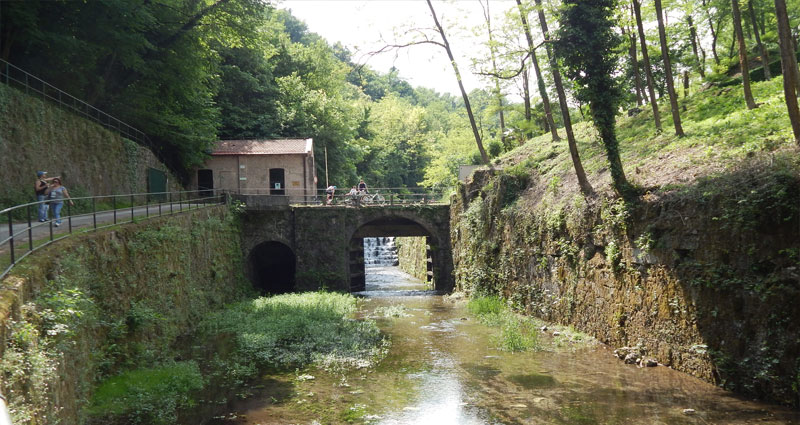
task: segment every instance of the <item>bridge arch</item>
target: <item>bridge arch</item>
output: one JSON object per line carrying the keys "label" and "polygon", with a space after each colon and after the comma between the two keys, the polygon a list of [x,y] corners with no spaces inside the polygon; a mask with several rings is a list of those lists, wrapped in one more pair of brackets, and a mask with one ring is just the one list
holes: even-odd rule
{"label": "bridge arch", "polygon": [[[367,207],[333,206],[288,206],[272,205],[257,199],[243,198],[247,206],[242,219],[242,249],[247,261],[246,265],[248,276],[260,290],[276,292],[269,283],[268,265],[279,266],[260,256],[268,247],[258,247],[266,242],[280,243],[293,253],[295,275],[292,290],[298,291],[317,290],[321,288],[343,291],[361,290],[353,284],[353,273],[363,273],[363,237],[376,236],[425,236],[431,248],[431,270],[435,289],[446,292],[452,290],[454,285],[452,254],[450,244],[450,206],[440,204],[371,206]],[[278,285],[280,291],[288,290],[289,285]],[[274,244],[271,249],[278,249]]]}
{"label": "bridge arch", "polygon": [[297,260],[294,251],[287,245],[278,241],[266,241],[255,246],[249,253],[247,260],[247,275],[254,287],[264,294],[279,294],[295,291],[295,279]]}
{"label": "bridge arch", "polygon": [[366,274],[364,256],[364,238],[373,237],[425,237],[428,246],[429,264],[430,268],[428,277],[435,289],[448,290],[446,280],[437,278],[443,271],[439,266],[441,261],[440,248],[443,244],[441,232],[436,232],[434,226],[422,217],[412,212],[400,211],[376,211],[376,214],[367,215],[357,222],[349,234],[348,264],[349,263],[350,290],[354,292],[366,290]]}

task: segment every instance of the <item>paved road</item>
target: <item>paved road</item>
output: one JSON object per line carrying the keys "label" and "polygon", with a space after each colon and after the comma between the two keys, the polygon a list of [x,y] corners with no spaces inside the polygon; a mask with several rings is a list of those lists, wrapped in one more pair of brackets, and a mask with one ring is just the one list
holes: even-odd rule
{"label": "paved road", "polygon": [[[159,216],[159,211],[163,215],[170,215],[170,203],[137,207],[132,208],[116,209],[116,218],[113,210],[96,213],[96,222],[98,227],[111,225],[115,222],[120,223],[130,222],[133,217]],[[50,239],[51,231],[54,239],[70,232],[70,218],[62,216],[62,225],[56,228],[54,219],[47,222],[35,222],[31,224],[31,233],[34,241]],[[14,235],[15,247],[18,253],[26,251],[29,246],[28,241],[29,235],[27,222],[21,222],[12,224],[12,230]],[[89,214],[75,215],[71,216],[71,225],[73,233],[77,231],[87,230],[94,227],[95,218],[90,212]],[[0,241],[4,241],[10,236],[7,222],[0,225]],[[9,242],[0,244],[0,255],[9,252]],[[172,213],[178,213],[181,209],[178,203],[172,203]],[[182,203],[183,212],[199,206]]]}

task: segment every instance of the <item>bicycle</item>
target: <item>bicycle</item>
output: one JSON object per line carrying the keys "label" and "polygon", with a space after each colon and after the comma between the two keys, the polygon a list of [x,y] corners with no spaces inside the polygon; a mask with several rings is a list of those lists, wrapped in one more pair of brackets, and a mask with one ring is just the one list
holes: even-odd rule
{"label": "bicycle", "polygon": [[371,195],[369,194],[362,194],[360,199],[362,203],[369,204],[377,204],[381,205],[385,204],[386,200],[380,193],[376,192],[376,193]]}

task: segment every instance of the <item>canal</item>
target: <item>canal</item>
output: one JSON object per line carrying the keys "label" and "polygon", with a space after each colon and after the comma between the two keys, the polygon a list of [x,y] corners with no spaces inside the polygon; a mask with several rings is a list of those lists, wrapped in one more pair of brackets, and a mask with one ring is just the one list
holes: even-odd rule
{"label": "canal", "polygon": [[464,300],[428,291],[424,284],[392,266],[371,265],[367,273],[367,290],[359,295],[363,296],[361,315],[376,321],[392,341],[388,354],[376,367],[367,369],[327,370],[321,367],[270,374],[252,388],[252,396],[234,404],[229,414],[216,418],[213,424],[331,424],[335,423],[464,425],[479,424],[775,424],[800,423],[798,412],[737,397],[714,386],[665,367],[643,368],[624,364],[613,355],[610,347],[590,342],[571,343],[555,340],[551,331],[541,333],[542,351],[511,353],[495,349],[498,330],[480,323],[468,313]]}

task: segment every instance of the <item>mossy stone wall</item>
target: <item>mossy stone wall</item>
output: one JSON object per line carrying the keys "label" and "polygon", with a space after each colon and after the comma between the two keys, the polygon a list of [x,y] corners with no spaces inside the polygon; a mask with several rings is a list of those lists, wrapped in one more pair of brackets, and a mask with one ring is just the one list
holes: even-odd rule
{"label": "mossy stone wall", "polygon": [[85,423],[83,410],[94,384],[121,371],[150,366],[175,359],[180,351],[180,337],[185,334],[208,313],[252,294],[249,282],[244,278],[238,221],[223,205],[168,217],[158,218],[105,231],[76,236],[58,242],[31,255],[4,280],[0,298],[0,321],[3,330],[2,385],[12,407],[27,408],[37,418],[34,423]]}
{"label": "mossy stone wall", "polygon": [[0,208],[31,201],[33,197],[33,185],[38,170],[48,171],[49,177],[62,176],[64,184],[70,191],[72,196],[142,193],[147,191],[147,169],[152,167],[168,174],[168,187],[174,190],[179,187],[179,183],[149,150],[106,129],[94,122],[33,95],[28,95],[21,91],[0,83],[0,180],[4,183],[0,191]]}
{"label": "mossy stone wall", "polygon": [[796,159],[748,164],[678,189],[646,194],[633,205],[607,196],[588,201],[579,194],[549,196],[558,190],[537,179],[535,171],[527,188],[508,187],[503,177],[488,172],[478,175],[470,185],[462,187],[451,208],[453,251],[457,289],[468,293],[504,296],[517,310],[551,321],[574,326],[615,347],[640,345],[658,362],[738,392],[796,406],[800,405],[800,286],[800,174]]}
{"label": "mossy stone wall", "polygon": [[395,242],[398,252],[399,265],[400,269],[413,276],[423,281],[427,280],[427,242],[425,237],[396,237]]}

